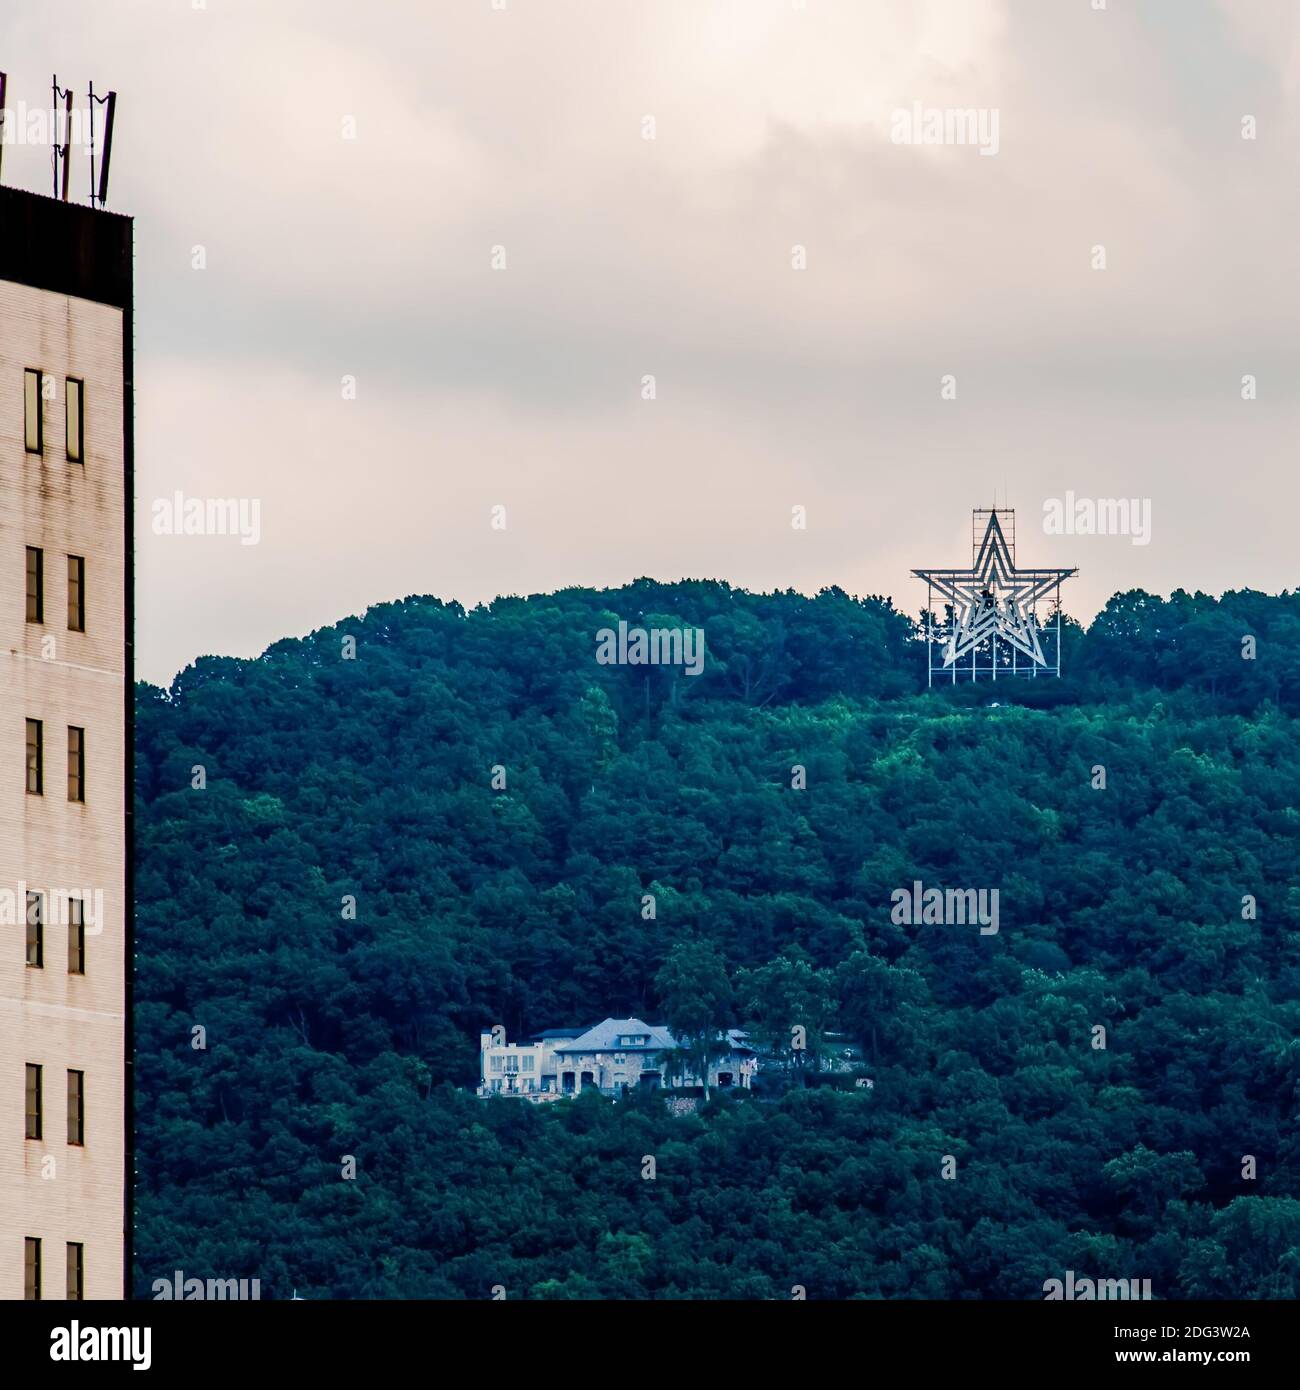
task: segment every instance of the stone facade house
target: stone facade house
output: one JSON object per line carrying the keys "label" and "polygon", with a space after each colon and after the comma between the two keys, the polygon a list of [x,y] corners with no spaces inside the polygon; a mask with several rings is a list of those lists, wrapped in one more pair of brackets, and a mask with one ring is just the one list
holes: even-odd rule
{"label": "stone facade house", "polygon": [[[614,1097],[637,1087],[699,1086],[702,1079],[688,1071],[680,1072],[670,1064],[679,1044],[663,1025],[649,1025],[636,1018],[608,1018],[591,1028],[550,1030],[524,1042],[510,1043],[488,1031],[481,1034],[481,1071],[478,1095],[520,1095],[536,1101],[554,1100],[593,1088]],[[710,1088],[749,1087],[758,1062],[742,1031],[730,1030],[725,1037],[725,1051],[709,1060],[707,1081]]]}

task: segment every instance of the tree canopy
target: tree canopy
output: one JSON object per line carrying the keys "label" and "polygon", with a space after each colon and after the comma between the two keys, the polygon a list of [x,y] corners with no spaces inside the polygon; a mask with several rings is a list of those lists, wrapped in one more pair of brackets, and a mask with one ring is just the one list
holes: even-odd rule
{"label": "tree canopy", "polygon": [[[161,1276],[259,1277],[266,1296],[435,1297],[686,1298],[881,1298],[1039,1297],[1049,1277],[1149,1278],[1157,1298],[1300,1295],[1299,960],[1300,602],[1295,595],[1117,595],[1086,631],[1067,623],[1063,678],[926,690],[915,624],[887,601],[642,580],[621,589],[506,598],[472,612],[425,596],[385,605],[249,660],[204,658],[164,689],[138,688],[136,858],[137,1293]],[[788,1059],[807,1083],[746,1096],[715,1094],[688,1116],[641,1095],[614,1106],[595,1094],[544,1106],[474,1097],[479,1031],[588,1026],[610,1014],[667,1023],[702,1047],[715,1024],[749,1025],[777,1052],[803,1027],[811,1052]],[[704,628],[704,673],[597,664],[596,633],[621,621]],[[891,893],[915,884],[999,891],[999,930],[891,921]],[[841,1090],[815,1067],[829,1031],[860,1041],[874,1087]]]}

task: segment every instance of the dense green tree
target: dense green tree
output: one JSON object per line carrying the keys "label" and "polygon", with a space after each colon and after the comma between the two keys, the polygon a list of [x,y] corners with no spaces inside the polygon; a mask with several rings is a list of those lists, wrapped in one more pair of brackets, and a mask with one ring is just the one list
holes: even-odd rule
{"label": "dense green tree", "polygon": [[786,1067],[801,1084],[806,1084],[807,1075],[818,1070],[830,1047],[828,1035],[835,1021],[836,1009],[832,972],[816,969],[808,955],[801,948],[792,946],[768,965],[739,971],[736,982],[741,1012],[750,1023],[751,1036],[762,1052]]}
{"label": "dense green tree", "polygon": [[705,1096],[709,1094],[708,1069],[710,1060],[726,1050],[725,1030],[734,1012],[734,993],[721,956],[706,940],[681,941],[669,954],[655,980],[665,1019],[679,1046],[678,1055],[668,1054],[664,1060],[668,1069],[688,1064],[691,1073],[700,1078]]}
{"label": "dense green tree", "polygon": [[[190,1276],[261,1277],[266,1296],[477,1298],[782,1298],[800,1284],[812,1298],[1041,1297],[1046,1278],[1149,1277],[1158,1298],[1297,1296],[1300,1039],[1300,601],[1295,594],[1118,594],[1085,631],[1065,621],[1065,677],[926,690],[915,626],[887,601],[642,580],[616,590],[567,589],[472,609],[413,596],[245,660],[204,658],[164,689],[137,690],[135,1063],[138,1191],[136,1292],[181,1267]],[[680,1115],[652,1094],[536,1105],[475,1097],[479,1030],[501,1023],[510,1036],[633,1014],[710,1047],[728,1026],[786,1040],[798,1013],[861,1044],[874,1086],[721,1091]],[[599,629],[656,617],[704,628],[707,658],[699,676],[596,662]],[[894,920],[891,896],[914,885],[998,892],[998,928]]]}

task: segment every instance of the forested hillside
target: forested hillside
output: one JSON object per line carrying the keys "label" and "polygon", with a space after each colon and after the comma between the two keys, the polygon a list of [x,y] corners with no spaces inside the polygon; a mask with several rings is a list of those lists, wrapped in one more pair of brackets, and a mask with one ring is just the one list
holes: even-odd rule
{"label": "forested hillside", "polygon": [[[251,660],[204,659],[164,690],[140,687],[137,729],[137,1292],[170,1275],[261,1278],[263,1296],[468,1297],[744,1298],[961,1297],[1039,1298],[1049,1277],[1146,1278],[1157,1298],[1300,1296],[1300,810],[1300,597],[1118,595],[1086,632],[1067,624],[1064,678],[927,691],[912,621],[881,600],[748,594],[717,583],[638,583],[617,591],[570,590],[470,611],[426,597],[384,606]],[[626,1014],[661,1017],[666,963],[674,952],[717,968],[737,1022],[839,1029],[863,1043],[873,1090],[813,1085],[712,1099],[694,1116],[672,1117],[654,1096],[540,1105],[474,1098],[479,1027],[503,1024],[510,1035]],[[648,627],[703,626],[708,646],[703,675],[596,664],[596,631],[621,619]],[[999,890],[1000,929],[891,921],[891,894],[914,883]]]}

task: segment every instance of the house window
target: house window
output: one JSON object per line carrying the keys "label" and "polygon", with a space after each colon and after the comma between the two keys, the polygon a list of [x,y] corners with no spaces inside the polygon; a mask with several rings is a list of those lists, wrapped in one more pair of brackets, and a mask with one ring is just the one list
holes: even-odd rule
{"label": "house window", "polygon": [[614,1055],[613,1061],[615,1066],[625,1066],[626,1058],[624,1054],[619,1053]]}
{"label": "house window", "polygon": [[498,1055],[493,1055],[490,1059],[490,1070],[498,1073],[502,1071],[502,1058]]}
{"label": "house window", "polygon": [[66,1300],[71,1301],[82,1301],[84,1297],[84,1245],[79,1242],[66,1242]]}
{"label": "house window", "polygon": [[27,719],[26,724],[26,789],[29,794],[41,795],[43,790],[43,729],[41,720]]}
{"label": "house window", "polygon": [[85,632],[85,560],[82,556],[67,555],[67,621],[68,631]]}
{"label": "house window", "polygon": [[26,1068],[26,1138],[38,1140],[42,1138],[43,1101],[42,1096],[42,1067],[38,1064],[27,1063]]}
{"label": "house window", "polygon": [[533,1072],[535,1069],[535,1057],[531,1054],[526,1054],[522,1059],[522,1070],[525,1072]]}
{"label": "house window", "polygon": [[28,891],[26,895],[26,964],[33,968],[43,968],[43,947],[44,909],[42,896],[38,892]]}
{"label": "house window", "polygon": [[68,974],[85,975],[85,944],[84,901],[80,898],[69,898]]}
{"label": "house window", "polygon": [[511,1054],[506,1057],[505,1062],[505,1071],[508,1073],[517,1073],[519,1069],[519,1059],[517,1055]]}
{"label": "house window", "polygon": [[43,551],[35,547],[26,547],[26,622],[36,624],[43,623]]}
{"label": "house window", "polygon": [[29,1301],[39,1300],[41,1296],[41,1242],[40,1238],[26,1237],[25,1242],[24,1264],[25,1286],[25,1299]]}
{"label": "house window", "polygon": [[28,453],[41,454],[43,447],[42,398],[42,373],[37,369],[25,369],[24,381],[25,446]]}
{"label": "house window", "polygon": [[84,729],[74,726],[68,726],[68,800],[76,802],[84,802]]}
{"label": "house window", "polygon": [[68,461],[83,462],[83,440],[84,410],[83,406],[84,384],[80,379],[66,378],[66,453]]}
{"label": "house window", "polygon": [[79,1146],[84,1145],[84,1071],[68,1069],[67,1074],[67,1144]]}

